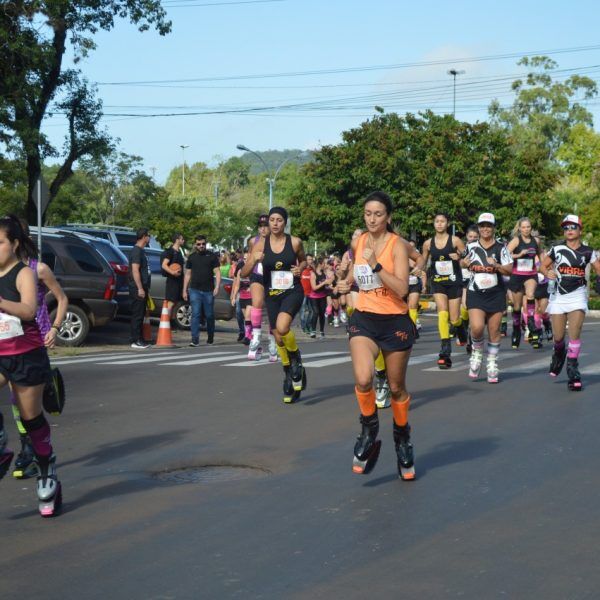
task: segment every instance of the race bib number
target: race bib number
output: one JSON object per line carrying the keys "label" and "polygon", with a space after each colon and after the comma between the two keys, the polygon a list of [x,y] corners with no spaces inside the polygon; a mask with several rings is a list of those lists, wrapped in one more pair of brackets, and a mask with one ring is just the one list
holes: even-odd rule
{"label": "race bib number", "polygon": [[452,261],[438,261],[434,264],[436,264],[436,271],[437,275],[444,276],[449,276],[453,274],[454,270]]}
{"label": "race bib number", "polygon": [[483,290],[488,289],[494,287],[498,284],[498,279],[496,273],[475,273],[475,283],[478,288]]}
{"label": "race bib number", "polygon": [[293,275],[291,271],[271,271],[271,288],[275,290],[283,290],[292,289],[294,281]]}
{"label": "race bib number", "polygon": [[371,266],[367,264],[354,264],[354,278],[361,290],[367,291],[382,288],[383,284],[378,274],[373,272]]}
{"label": "race bib number", "polygon": [[4,340],[9,339],[23,335],[24,333],[20,319],[17,317],[3,313],[0,313],[0,340]]}
{"label": "race bib number", "polygon": [[517,259],[517,270],[520,271],[532,271],[533,269],[533,259],[529,258],[521,258]]}
{"label": "race bib number", "polygon": [[415,275],[409,275],[409,285],[417,285],[419,280],[417,276]]}

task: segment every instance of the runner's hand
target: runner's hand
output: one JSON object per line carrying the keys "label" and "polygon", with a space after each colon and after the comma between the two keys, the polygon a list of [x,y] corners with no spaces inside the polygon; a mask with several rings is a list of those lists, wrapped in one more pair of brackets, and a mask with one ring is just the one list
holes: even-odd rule
{"label": "runner's hand", "polygon": [[291,268],[291,269],[292,274],[296,277],[299,277],[301,274],[301,272],[298,266],[296,265]]}
{"label": "runner's hand", "polygon": [[262,261],[264,257],[264,253],[260,251],[258,251],[253,253],[253,258],[255,263],[258,263]]}
{"label": "runner's hand", "polygon": [[554,280],[558,279],[557,278],[555,271],[552,269],[548,269],[546,273],[546,275],[547,279]]}
{"label": "runner's hand", "polygon": [[345,280],[340,280],[337,285],[337,291],[341,294],[346,294],[350,292],[350,284]]}
{"label": "runner's hand", "polygon": [[47,333],[45,336],[44,340],[44,344],[47,348],[51,349],[55,347],[56,345],[56,339],[58,332],[55,328],[51,328]]}
{"label": "runner's hand", "polygon": [[448,255],[451,260],[459,260],[459,258],[460,258],[458,253],[449,253]]}
{"label": "runner's hand", "polygon": [[141,298],[145,298],[146,294],[144,289],[142,288],[138,288],[138,297]]}
{"label": "runner's hand", "polygon": [[375,253],[373,249],[366,246],[363,250],[363,259],[373,268],[376,266],[377,262]]}

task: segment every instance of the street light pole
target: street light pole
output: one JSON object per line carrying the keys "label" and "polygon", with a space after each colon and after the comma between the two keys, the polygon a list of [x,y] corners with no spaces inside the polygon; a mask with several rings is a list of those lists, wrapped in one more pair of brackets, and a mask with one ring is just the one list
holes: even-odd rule
{"label": "street light pole", "polygon": [[182,152],[183,161],[182,168],[182,196],[185,196],[185,149],[189,147],[189,145],[180,145]]}
{"label": "street light pole", "polygon": [[452,69],[447,71],[447,75],[448,74],[453,76],[453,115],[455,118],[456,108],[456,79],[457,75],[461,75],[465,73],[465,70],[460,70]]}
{"label": "street light pole", "polygon": [[237,144],[236,148],[242,151],[248,152],[256,156],[261,162],[265,168],[268,176],[267,180],[269,185],[269,210],[272,208],[274,199],[274,192],[275,182],[278,175],[284,165],[289,161],[295,159],[299,157],[299,155],[294,156],[286,158],[278,167],[273,176],[271,176],[271,171],[266,163],[260,155],[256,152],[241,144]]}

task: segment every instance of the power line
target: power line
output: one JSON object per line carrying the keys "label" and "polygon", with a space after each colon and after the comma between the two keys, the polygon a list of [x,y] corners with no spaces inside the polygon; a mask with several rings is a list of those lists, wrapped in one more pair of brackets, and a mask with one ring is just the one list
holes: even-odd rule
{"label": "power line", "polygon": [[550,55],[589,51],[600,49],[600,45],[593,45],[549,50],[544,50],[525,52],[516,52],[492,55],[438,60],[357,67],[332,68],[316,70],[296,71],[266,74],[240,75],[161,80],[110,82],[98,82],[98,85],[110,86],[170,83],[243,80],[252,79],[263,79],[317,75],[324,75],[371,71],[400,69],[440,65],[481,62],[536,55]]}

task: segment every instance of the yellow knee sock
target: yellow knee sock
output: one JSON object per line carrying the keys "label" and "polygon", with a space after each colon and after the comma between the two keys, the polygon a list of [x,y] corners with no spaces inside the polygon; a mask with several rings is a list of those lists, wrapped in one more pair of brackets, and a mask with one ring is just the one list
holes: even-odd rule
{"label": "yellow knee sock", "polygon": [[27,432],[23,426],[18,408],[17,406],[13,405],[12,406],[12,410],[14,419],[18,430],[21,435],[26,435]]}
{"label": "yellow knee sock", "polygon": [[452,325],[455,327],[460,327],[462,324],[462,318],[459,317],[456,321],[452,321]]}
{"label": "yellow knee sock", "polygon": [[285,346],[281,346],[277,343],[277,350],[282,362],[283,367],[284,366],[289,366],[290,362],[288,352]]}
{"label": "yellow knee sock", "polygon": [[441,339],[448,339],[450,336],[449,319],[449,315],[448,311],[438,311],[438,324],[439,334]]}
{"label": "yellow knee sock", "polygon": [[298,347],[296,341],[294,332],[291,329],[288,333],[282,336],[282,339],[286,348],[288,352],[294,352],[298,351]]}
{"label": "yellow knee sock", "polygon": [[355,310],[354,307],[348,306],[346,308],[346,313],[349,318]]}
{"label": "yellow knee sock", "polygon": [[380,372],[385,371],[385,368],[386,370],[384,358],[382,353],[380,349],[378,356],[375,361],[375,369]]}
{"label": "yellow knee sock", "polygon": [[460,312],[462,321],[466,322],[469,318],[468,310],[465,306],[461,306],[461,308]]}
{"label": "yellow knee sock", "polygon": [[414,308],[415,309],[411,308],[410,310],[409,308],[409,315],[412,321],[416,324],[418,316],[418,309]]}

